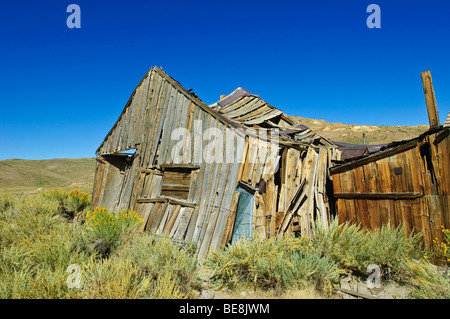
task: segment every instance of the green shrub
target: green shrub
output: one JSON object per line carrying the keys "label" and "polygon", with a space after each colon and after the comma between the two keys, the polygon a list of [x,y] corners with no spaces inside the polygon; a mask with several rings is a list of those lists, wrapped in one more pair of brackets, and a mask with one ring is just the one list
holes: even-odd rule
{"label": "green shrub", "polygon": [[66,273],[64,268],[59,268],[55,270],[51,270],[47,268],[39,268],[34,271],[30,271],[25,268],[20,270],[3,276],[5,280],[2,286],[0,283],[0,297],[11,299],[55,299],[78,298],[82,298],[81,290],[69,289],[67,285],[67,281],[68,273]]}
{"label": "green shrub", "polygon": [[72,226],[58,212],[58,201],[39,195],[30,195],[18,198],[14,206],[8,208],[8,216],[0,221],[0,298],[63,298],[74,296],[74,291],[70,291],[67,286],[66,281],[68,274],[64,272],[69,264],[81,264],[90,259],[88,255],[74,248],[75,241],[71,230]]}
{"label": "green shrub", "polygon": [[27,239],[39,237],[49,232],[49,230],[57,224],[62,222],[61,217],[54,212],[57,210],[58,205],[53,202],[47,201],[40,201],[33,197],[25,201],[18,201],[14,207],[8,211],[8,215],[4,218],[0,220],[0,245],[5,246],[17,242],[27,243]]}
{"label": "green shrub", "polygon": [[167,270],[170,264],[165,265],[165,269],[156,274],[156,278],[148,274],[146,270],[142,268],[130,258],[122,256],[115,256],[113,257],[96,261],[83,265],[81,272],[82,276],[81,287],[84,296],[88,298],[100,299],[137,299],[142,298],[165,299],[179,299],[185,297],[185,293],[181,291],[179,280],[174,273]]}
{"label": "green shrub", "polygon": [[73,210],[80,212],[89,207],[90,207],[92,199],[92,196],[87,193],[81,192],[77,189],[76,189],[69,192],[69,196],[68,197],[70,201],[68,205]]}
{"label": "green shrub", "polygon": [[81,288],[84,294],[87,298],[122,299],[133,299],[145,297],[150,287],[150,281],[143,277],[142,271],[128,259],[122,258],[106,258],[108,259],[96,260],[84,265],[81,270]]}
{"label": "green shrub", "polygon": [[181,247],[173,243],[169,238],[150,236],[146,234],[141,234],[117,251],[116,257],[120,259],[130,259],[134,265],[140,269],[145,277],[151,279],[152,287],[151,298],[170,298],[193,297],[189,295],[192,290],[199,288],[199,280],[197,270],[197,259],[194,254],[195,252],[195,247],[191,245]]}
{"label": "green shrub", "polygon": [[280,292],[293,287],[305,287],[307,283],[313,283],[317,289],[323,292],[330,292],[330,287],[337,282],[341,271],[337,265],[328,257],[323,258],[312,249],[311,241],[301,238],[284,237],[276,241],[272,239],[261,242],[257,240],[241,240],[229,247],[224,251],[216,251],[211,253],[204,264],[212,271],[212,277],[218,284],[233,287],[240,285],[249,285],[264,289],[272,289]]}
{"label": "green shrub", "polygon": [[339,226],[337,218],[328,226],[324,225],[319,222],[314,222],[312,228],[313,232],[312,243],[316,250],[322,254],[322,256],[327,256],[341,267],[349,272],[353,270],[359,269],[359,264],[358,255],[360,250],[368,238],[368,234],[355,224],[346,223]]}
{"label": "green shrub", "polygon": [[339,282],[339,278],[344,272],[339,266],[329,258],[320,254],[316,251],[312,251],[306,252],[300,251],[290,256],[290,261],[294,267],[291,268],[293,280],[302,280],[304,288],[309,284],[313,284],[317,291],[323,292],[327,295],[331,294],[333,286]]}
{"label": "green shrub", "polygon": [[54,202],[58,203],[58,213],[69,220],[78,219],[84,216],[83,212],[88,209],[91,205],[92,196],[87,193],[81,192],[77,189],[75,189],[69,192],[59,189],[52,189],[44,192],[39,195],[45,199],[54,201]]}
{"label": "green shrub", "polygon": [[403,273],[405,268],[402,260],[417,259],[424,255],[425,251],[421,248],[420,241],[421,235],[412,234],[407,237],[403,226],[394,228],[389,224],[381,226],[381,228],[369,231],[358,226],[347,223],[340,225],[336,220],[328,226],[323,226],[317,222],[314,226],[313,246],[324,256],[328,256],[348,273],[365,276],[367,268],[370,264],[376,264],[380,267],[383,277],[387,275],[399,279]]}
{"label": "green shrub", "polygon": [[15,200],[14,196],[9,194],[0,194],[0,219],[3,214],[1,213],[5,213],[7,209],[11,208],[14,204]]}
{"label": "green shrub", "polygon": [[392,278],[401,280],[405,270],[404,260],[411,260],[421,258],[425,252],[420,243],[421,239],[421,235],[413,234],[407,237],[403,225],[394,229],[389,223],[378,229],[368,232],[368,237],[362,246],[355,254],[359,262],[358,270],[362,272],[366,270],[369,264],[377,264],[381,269],[383,276],[389,275]]}

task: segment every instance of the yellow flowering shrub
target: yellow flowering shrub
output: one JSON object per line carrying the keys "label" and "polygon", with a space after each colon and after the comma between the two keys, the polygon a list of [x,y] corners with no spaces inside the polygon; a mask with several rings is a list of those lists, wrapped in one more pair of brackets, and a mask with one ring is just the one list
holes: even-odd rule
{"label": "yellow flowering shrub", "polygon": [[43,192],[39,195],[38,200],[41,201],[43,200],[55,203],[59,206],[56,212],[61,215],[70,220],[77,219],[85,215],[84,211],[90,208],[92,197],[89,193],[82,192],[77,189],[72,190],[69,192],[65,190],[61,189],[52,189]]}
{"label": "yellow flowering shrub", "polygon": [[445,227],[441,225],[442,229],[443,235],[444,238],[442,242],[436,237],[433,241],[435,245],[436,251],[438,258],[441,258],[447,262],[450,262],[450,254],[448,250],[448,249],[450,245],[450,229],[443,228]]}
{"label": "yellow flowering shrub", "polygon": [[139,214],[132,210],[123,210],[119,212],[113,212],[103,207],[97,207],[92,211],[87,211],[84,226],[84,234],[93,245],[92,249],[104,256],[109,255],[114,248],[118,245],[118,241],[123,237],[131,234],[138,229],[143,222],[142,218]]}
{"label": "yellow flowering shrub", "polygon": [[119,232],[125,229],[123,228],[128,228],[142,224],[143,220],[139,214],[132,210],[123,210],[117,213],[111,212],[102,206],[103,207],[97,207],[92,211],[87,211],[85,225],[85,229],[86,231],[103,233],[101,232]]}
{"label": "yellow flowering shrub", "polygon": [[83,192],[81,192],[77,189],[75,189],[71,191],[70,190],[69,195],[70,197],[79,199],[81,203],[82,202],[83,202],[87,204],[90,202],[90,194]]}
{"label": "yellow flowering shrub", "polygon": [[70,209],[80,212],[89,207],[91,203],[91,195],[87,193],[83,192],[81,192],[77,189],[76,189],[69,192],[68,197],[69,201],[67,203]]}

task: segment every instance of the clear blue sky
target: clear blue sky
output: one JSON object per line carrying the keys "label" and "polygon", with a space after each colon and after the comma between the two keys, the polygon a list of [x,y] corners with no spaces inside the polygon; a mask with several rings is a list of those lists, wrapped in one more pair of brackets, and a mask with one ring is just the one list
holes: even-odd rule
{"label": "clear blue sky", "polygon": [[[221,94],[228,94],[240,86],[256,94],[288,114],[349,124],[412,125],[428,124],[420,71],[431,70],[441,122],[445,120],[450,107],[450,1],[421,1],[376,0],[310,1],[153,1],[73,0],[9,1],[0,3],[0,159],[14,158],[33,159],[91,157],[118,117],[135,87],[151,66],[160,66],[186,88],[191,88],[207,104],[215,102]],[[81,29],[70,29],[66,27],[67,7],[72,2],[81,7]],[[366,25],[367,5],[377,3],[381,9],[381,29],[369,29]]]}

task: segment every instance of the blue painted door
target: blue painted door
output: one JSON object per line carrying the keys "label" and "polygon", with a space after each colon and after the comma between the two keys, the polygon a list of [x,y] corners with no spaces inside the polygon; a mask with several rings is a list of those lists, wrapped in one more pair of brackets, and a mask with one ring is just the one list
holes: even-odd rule
{"label": "blue painted door", "polygon": [[238,185],[236,190],[240,193],[237,207],[235,221],[231,240],[231,244],[233,244],[241,238],[252,238],[253,214],[254,194],[245,189]]}

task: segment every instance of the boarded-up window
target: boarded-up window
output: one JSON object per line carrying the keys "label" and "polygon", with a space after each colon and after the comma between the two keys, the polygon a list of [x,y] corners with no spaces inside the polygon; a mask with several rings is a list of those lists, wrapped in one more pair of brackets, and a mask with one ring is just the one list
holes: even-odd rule
{"label": "boarded-up window", "polygon": [[191,183],[193,169],[184,167],[165,167],[163,174],[161,192],[161,196],[165,196],[183,200],[187,200],[189,195]]}

